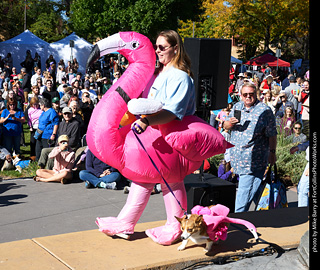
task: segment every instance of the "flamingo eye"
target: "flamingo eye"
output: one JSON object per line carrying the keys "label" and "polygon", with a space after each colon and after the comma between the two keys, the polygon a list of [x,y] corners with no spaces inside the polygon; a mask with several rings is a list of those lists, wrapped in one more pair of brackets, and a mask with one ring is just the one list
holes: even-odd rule
{"label": "flamingo eye", "polygon": [[138,41],[132,41],[131,44],[131,48],[134,50],[138,48],[139,46],[140,45]]}

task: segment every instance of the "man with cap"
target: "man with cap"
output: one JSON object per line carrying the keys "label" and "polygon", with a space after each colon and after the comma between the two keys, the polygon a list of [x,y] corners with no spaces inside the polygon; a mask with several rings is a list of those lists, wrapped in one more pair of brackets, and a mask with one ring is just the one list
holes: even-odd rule
{"label": "man with cap", "polygon": [[241,87],[244,83],[244,75],[243,73],[239,73],[237,83],[236,81],[236,85],[235,88],[238,93],[239,91],[241,88]]}
{"label": "man with cap", "polygon": [[60,122],[62,119],[62,112],[60,106],[60,99],[58,97],[54,97],[52,100],[52,107],[56,112],[58,114]]}
{"label": "man with cap", "polygon": [[287,100],[293,103],[295,115],[297,115],[298,105],[299,104],[298,99],[300,91],[301,90],[299,85],[297,84],[296,83],[296,79],[293,75],[288,78],[289,80],[290,85],[285,88],[284,91],[285,92],[287,96]]}
{"label": "man with cap", "polygon": [[58,145],[53,149],[49,155],[49,159],[54,159],[54,165],[52,170],[42,169],[38,169],[36,172],[36,177],[34,177],[34,181],[49,182],[60,182],[65,185],[73,177],[72,170],[75,160],[75,154],[69,145],[69,137],[66,135],[61,135],[58,139]]}

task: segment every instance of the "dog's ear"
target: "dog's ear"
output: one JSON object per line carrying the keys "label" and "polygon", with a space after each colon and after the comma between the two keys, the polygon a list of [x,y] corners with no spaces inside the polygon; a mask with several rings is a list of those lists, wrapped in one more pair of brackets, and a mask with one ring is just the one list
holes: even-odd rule
{"label": "dog's ear", "polygon": [[203,215],[199,215],[195,221],[195,223],[200,224],[202,223],[203,219]]}
{"label": "dog's ear", "polygon": [[175,217],[178,221],[180,224],[183,218],[180,218],[175,216]]}

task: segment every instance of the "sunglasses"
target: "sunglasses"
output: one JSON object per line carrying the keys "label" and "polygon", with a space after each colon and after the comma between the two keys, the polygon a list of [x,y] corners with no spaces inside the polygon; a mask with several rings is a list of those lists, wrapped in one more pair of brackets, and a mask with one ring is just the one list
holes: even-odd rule
{"label": "sunglasses", "polygon": [[255,93],[243,93],[242,96],[246,98],[247,97],[253,97]]}
{"label": "sunglasses", "polygon": [[154,44],[153,47],[155,51],[158,49],[161,51],[163,51],[168,50],[166,49],[173,47],[171,46],[166,46],[166,47],[162,45],[158,45]]}
{"label": "sunglasses", "polygon": [[65,145],[69,143],[67,141],[63,141],[59,143],[63,145]]}
{"label": "sunglasses", "polygon": [[294,129],[299,130],[301,130],[301,128],[298,128],[294,127]]}

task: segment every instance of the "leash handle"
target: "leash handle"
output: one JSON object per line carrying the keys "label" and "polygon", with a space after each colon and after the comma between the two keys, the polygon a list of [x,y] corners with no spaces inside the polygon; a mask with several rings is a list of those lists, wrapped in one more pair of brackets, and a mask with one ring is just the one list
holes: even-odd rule
{"label": "leash handle", "polygon": [[[152,164],[159,174],[169,190],[174,197],[181,209],[184,213],[184,215],[187,215],[187,211],[183,208],[180,202],[175,195],[173,191],[165,179],[162,175],[160,171],[151,157],[148,153],[142,142],[139,138],[137,134],[138,134],[135,128],[133,126],[132,128],[133,134],[134,134],[137,140],[149,158]],[[135,123],[135,126],[136,124],[139,128],[139,125]]]}

